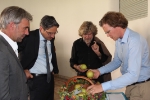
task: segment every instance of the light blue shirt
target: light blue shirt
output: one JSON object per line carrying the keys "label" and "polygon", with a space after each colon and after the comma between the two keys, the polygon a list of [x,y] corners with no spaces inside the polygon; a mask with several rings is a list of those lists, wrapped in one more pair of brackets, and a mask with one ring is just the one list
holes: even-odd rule
{"label": "light blue shirt", "polygon": [[[39,46],[38,56],[36,61],[34,65],[30,70],[30,73],[43,74],[47,74],[46,58],[45,51],[45,42],[44,41],[45,39],[41,34],[39,30],[40,35],[40,39]],[[53,66],[51,62],[52,57],[51,48],[51,42],[49,41],[47,41],[47,46],[49,58],[50,68],[51,73],[53,69]]]}
{"label": "light blue shirt", "polygon": [[111,81],[110,81],[103,83],[102,82],[102,87],[104,91],[108,90],[112,90],[122,88],[135,82],[138,82],[146,80],[149,78],[150,78],[150,64],[149,53],[149,49],[147,41],[137,33],[133,31],[128,28],[127,28],[124,35],[122,39],[118,39],[115,44],[116,48],[114,56],[113,61],[106,65],[98,69],[100,72],[102,74],[113,71],[118,68],[121,67],[120,70],[122,74],[123,75],[119,77]]}

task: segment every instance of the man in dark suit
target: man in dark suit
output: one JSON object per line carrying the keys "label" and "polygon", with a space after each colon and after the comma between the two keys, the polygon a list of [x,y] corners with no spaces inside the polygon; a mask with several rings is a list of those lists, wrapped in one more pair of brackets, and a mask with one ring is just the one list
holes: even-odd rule
{"label": "man in dark suit", "polygon": [[29,34],[28,29],[29,31],[29,22],[32,21],[32,16],[28,12],[21,8],[16,6],[12,6],[5,8],[2,12],[0,16],[0,57],[0,100],[27,100],[28,95],[27,94],[27,87],[25,74],[21,65],[18,59],[18,53],[17,49],[18,47],[16,42],[21,42],[24,37]]}
{"label": "man in dark suit", "polygon": [[[53,74],[58,74],[59,70],[58,69],[56,58],[54,42],[55,34],[57,33],[57,29],[59,26],[59,25],[53,16],[50,16],[46,15],[41,19],[40,28],[33,31],[30,31],[30,35],[24,38],[22,42],[20,43],[18,43],[18,49],[21,63],[26,74],[26,76],[28,80],[28,84],[30,92],[30,100],[54,100],[54,78]],[[50,70],[48,69],[46,61],[45,44],[44,40],[48,40],[46,45],[47,45],[48,50],[49,62],[48,62]],[[47,80],[48,74],[47,70],[49,70],[50,73],[51,71],[51,78],[50,82]]]}

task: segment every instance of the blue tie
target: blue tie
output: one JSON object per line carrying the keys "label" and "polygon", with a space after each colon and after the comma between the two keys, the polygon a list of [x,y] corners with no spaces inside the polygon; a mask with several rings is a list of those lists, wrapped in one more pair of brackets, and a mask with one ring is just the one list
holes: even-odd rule
{"label": "blue tie", "polygon": [[49,83],[51,79],[50,68],[49,60],[47,47],[47,40],[44,40],[45,44],[45,50],[46,58],[47,70],[47,82]]}

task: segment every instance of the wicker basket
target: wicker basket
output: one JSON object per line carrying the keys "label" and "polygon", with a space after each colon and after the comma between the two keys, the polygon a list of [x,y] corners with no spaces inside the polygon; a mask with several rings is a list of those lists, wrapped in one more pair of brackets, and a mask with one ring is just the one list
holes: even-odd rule
{"label": "wicker basket", "polygon": [[83,79],[90,83],[90,84],[83,84],[81,82],[81,87],[85,88],[86,90],[88,86],[90,86],[91,83],[92,86],[94,84],[93,81],[92,82],[89,78],[82,76],[75,76],[71,78],[66,82],[66,87],[68,88],[68,92],[70,92],[74,90],[75,88],[74,89],[75,85],[73,85],[70,87],[68,87],[68,85],[70,82],[75,80],[76,79]]}
{"label": "wicker basket", "polygon": [[[61,98],[61,100],[105,100],[103,99],[99,99],[101,98],[103,93],[99,94],[91,95],[89,94],[79,99],[77,95],[74,95],[72,94],[75,89],[75,85],[78,84],[80,84],[81,87],[85,89],[87,89],[88,86],[95,84],[95,82],[86,77],[82,76],[75,76],[71,78],[67,80],[67,81],[61,88],[59,92],[59,94]],[[95,99],[92,98],[97,98]]]}

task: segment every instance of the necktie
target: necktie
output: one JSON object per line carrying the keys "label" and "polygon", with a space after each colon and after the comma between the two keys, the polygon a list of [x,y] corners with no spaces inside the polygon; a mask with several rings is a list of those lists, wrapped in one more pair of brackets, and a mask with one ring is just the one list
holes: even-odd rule
{"label": "necktie", "polygon": [[50,68],[49,60],[47,47],[47,40],[44,40],[45,44],[45,50],[46,58],[47,70],[47,82],[49,83],[51,79]]}

